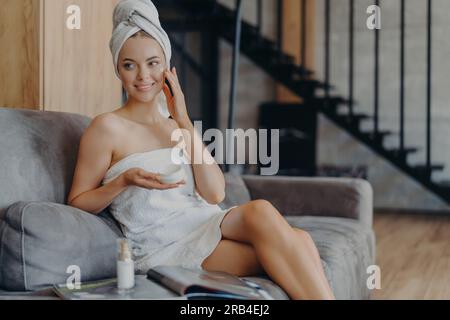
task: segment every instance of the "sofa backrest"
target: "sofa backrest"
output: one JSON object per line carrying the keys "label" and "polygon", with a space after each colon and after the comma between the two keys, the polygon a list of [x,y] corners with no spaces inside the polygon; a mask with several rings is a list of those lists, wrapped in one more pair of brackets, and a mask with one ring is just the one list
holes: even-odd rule
{"label": "sofa backrest", "polygon": [[58,112],[49,112],[19,109],[0,108],[0,220],[7,207],[18,201],[45,201],[59,203],[65,203],[67,195],[70,190],[74,169],[76,162],[79,141],[84,130],[90,122],[90,118],[80,115]]}

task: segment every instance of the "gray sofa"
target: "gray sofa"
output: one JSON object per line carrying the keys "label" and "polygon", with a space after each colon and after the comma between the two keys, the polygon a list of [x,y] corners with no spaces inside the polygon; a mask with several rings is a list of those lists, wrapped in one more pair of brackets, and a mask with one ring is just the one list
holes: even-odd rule
{"label": "gray sofa", "polygon": [[[80,267],[82,281],[115,277],[115,239],[123,234],[106,209],[98,217],[64,204],[70,188],[80,138],[83,131],[90,122],[89,118],[73,114],[0,108],[0,298],[12,298],[19,297],[42,298],[52,283],[64,283],[70,275],[68,266],[75,265]],[[327,276],[338,299],[368,299],[371,291],[366,287],[367,267],[375,263],[375,239],[372,227],[372,189],[368,182],[359,179],[243,176],[227,175],[226,200],[220,205],[224,207],[246,202],[252,199],[265,199],[270,201],[283,213],[290,224],[308,230],[318,247]],[[275,285],[266,277],[254,277],[264,285]],[[288,298],[279,287],[275,296],[279,299]]]}

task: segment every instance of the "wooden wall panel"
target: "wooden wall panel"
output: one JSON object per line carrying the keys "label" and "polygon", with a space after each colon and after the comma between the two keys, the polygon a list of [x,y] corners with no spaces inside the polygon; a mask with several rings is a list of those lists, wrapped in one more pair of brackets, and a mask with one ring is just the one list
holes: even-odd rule
{"label": "wooden wall panel", "polygon": [[[295,57],[296,57],[296,63],[301,63],[301,27],[302,23],[301,2],[300,0],[284,0],[283,7],[283,41],[282,45],[284,52],[288,53]],[[315,6],[315,0],[307,0],[306,3],[307,12],[306,17],[306,28],[307,32],[306,41],[305,66],[311,70],[315,70],[315,15],[316,11]],[[282,102],[299,102],[302,100],[299,98],[289,90],[282,85],[278,85],[276,90],[277,94],[277,101]]]}
{"label": "wooden wall panel", "polygon": [[0,8],[0,41],[1,45],[0,56],[0,107],[39,109],[39,84],[40,80],[39,61],[39,34],[40,2],[36,0],[2,0]]}
{"label": "wooden wall panel", "polygon": [[[120,81],[116,78],[109,48],[109,41],[112,31],[112,15],[114,7],[119,0],[44,0],[44,35],[45,33],[44,48],[44,100],[45,110],[72,112],[93,116],[117,108],[121,102],[121,88]],[[66,28],[66,21],[69,16],[66,12],[69,5],[78,5],[81,10],[81,30],[70,30]]]}

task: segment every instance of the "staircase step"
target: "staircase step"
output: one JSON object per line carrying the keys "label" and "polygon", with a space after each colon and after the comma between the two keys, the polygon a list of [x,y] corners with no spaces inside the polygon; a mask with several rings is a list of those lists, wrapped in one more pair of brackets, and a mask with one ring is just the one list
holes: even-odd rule
{"label": "staircase step", "polygon": [[245,39],[245,42],[241,44],[243,52],[249,56],[251,56],[254,61],[264,69],[270,69],[269,72],[276,71],[283,73],[285,79],[311,76],[314,73],[310,70],[306,69],[302,66],[297,65],[294,57],[280,52],[273,42],[261,39],[257,42],[254,38]]}
{"label": "staircase step", "polygon": [[432,164],[429,168],[425,165],[413,165],[412,168],[416,171],[419,176],[428,180],[430,180],[433,171],[440,171],[444,170],[445,166],[446,165],[440,164]]}
{"label": "staircase step", "polygon": [[352,118],[356,118],[364,120],[366,119],[370,119],[373,117],[367,114],[361,113],[354,113],[352,114],[348,114],[347,116]]}
{"label": "staircase step", "polygon": [[394,133],[394,132],[387,130],[382,130],[375,132],[376,131],[370,132],[363,132],[363,136],[364,136],[375,143],[375,144],[382,145],[385,137],[389,135],[395,134]]}
{"label": "staircase step", "polygon": [[[264,38],[257,35],[252,35],[251,33],[247,33],[242,35],[241,46],[245,51],[265,57],[266,59],[269,58],[275,59],[284,60],[291,62],[295,61],[294,57],[287,55],[280,51],[276,43]],[[234,37],[233,33],[231,31],[227,32],[227,37]]]}
{"label": "staircase step", "polygon": [[321,97],[317,98],[317,97],[310,100],[311,104],[312,104],[317,108],[330,112],[334,114],[337,114],[337,110],[338,106],[343,105],[349,104],[349,100],[343,98],[339,96],[330,96],[329,98]]}
{"label": "staircase step", "polygon": [[447,189],[449,192],[450,194],[450,180],[442,180],[444,181],[440,181],[436,183],[438,186],[444,189]]}
{"label": "staircase step", "polygon": [[436,183],[435,183],[437,187],[440,192],[440,194],[444,196],[446,199],[450,199],[450,181],[441,181]]}
{"label": "staircase step", "polygon": [[292,81],[290,85],[288,87],[296,92],[302,97],[306,99],[310,99],[314,97],[315,91],[317,88],[321,86],[321,84],[319,81],[310,79],[301,79],[303,80]]}
{"label": "staircase step", "polygon": [[[445,165],[443,164],[432,164],[430,167],[431,171],[432,170],[442,171],[445,167]],[[413,168],[419,170],[424,170],[428,167],[425,165],[414,165]]]}
{"label": "staircase step", "polygon": [[[315,74],[314,73],[314,72],[306,68],[302,65],[293,65],[292,67],[294,80],[297,77],[309,77]],[[329,87],[332,88],[332,86]]]}
{"label": "staircase step", "polygon": [[[289,62],[283,62],[277,61],[274,57],[274,60],[270,60],[273,62],[272,63],[271,69],[273,69],[277,70],[282,73],[284,78],[283,80],[287,79],[298,80],[307,79],[311,78],[311,75],[313,75],[313,72],[309,70],[304,68],[303,66],[294,64]],[[267,64],[267,60],[265,63]],[[263,63],[262,60],[261,63]]]}
{"label": "staircase step", "polygon": [[436,183],[437,188],[439,189],[441,194],[444,195],[448,200],[450,197],[450,181],[441,181]]}
{"label": "staircase step", "polygon": [[359,128],[360,123],[364,120],[371,119],[372,117],[366,114],[359,113],[347,114],[349,113],[345,114],[337,114],[338,117],[343,121],[349,125],[353,126],[354,127]]}
{"label": "staircase step", "polygon": [[389,149],[386,151],[396,158],[403,162],[406,162],[409,154],[414,153],[419,151],[419,148],[409,147],[408,148],[400,149]]}
{"label": "staircase step", "polygon": [[278,65],[279,66],[283,66],[291,68],[296,65],[295,64],[295,58],[291,56],[285,54],[277,49],[272,50],[268,51],[268,54],[270,54],[270,61],[274,64]]}
{"label": "staircase step", "polygon": [[250,54],[256,54],[260,57],[257,60],[264,59],[266,64],[268,59],[279,67],[288,69],[290,72],[299,74],[302,76],[308,76],[313,74],[313,71],[307,69],[302,66],[297,65],[295,57],[291,55],[285,53],[279,50],[278,44],[272,41],[266,39],[260,36],[256,27],[249,27],[249,30],[246,34],[244,31],[242,36],[244,41],[240,42],[243,50]]}
{"label": "staircase step", "polygon": [[271,68],[275,70],[278,73],[282,74],[283,80],[289,79],[296,80],[302,80],[306,78],[305,76],[302,77],[300,76],[299,67],[294,64],[286,62],[277,62],[276,60],[272,60],[272,64]]}
{"label": "staircase step", "polygon": [[243,27],[242,34],[243,36],[248,35],[246,34],[253,36],[251,37],[256,37],[260,36],[260,32],[261,30],[256,26],[250,25],[246,25]]}

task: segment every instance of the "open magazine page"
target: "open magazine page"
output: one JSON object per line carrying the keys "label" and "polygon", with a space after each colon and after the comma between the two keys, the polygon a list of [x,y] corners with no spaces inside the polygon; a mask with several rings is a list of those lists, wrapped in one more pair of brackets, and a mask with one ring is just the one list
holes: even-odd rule
{"label": "open magazine page", "polygon": [[235,276],[222,272],[212,272],[201,270],[197,270],[189,269],[177,266],[157,266],[148,271],[147,276],[154,281],[158,282],[181,295],[193,296],[202,294],[217,295],[229,296],[238,299],[242,298],[249,299],[271,299],[270,295],[262,289],[256,284],[242,280]]}

